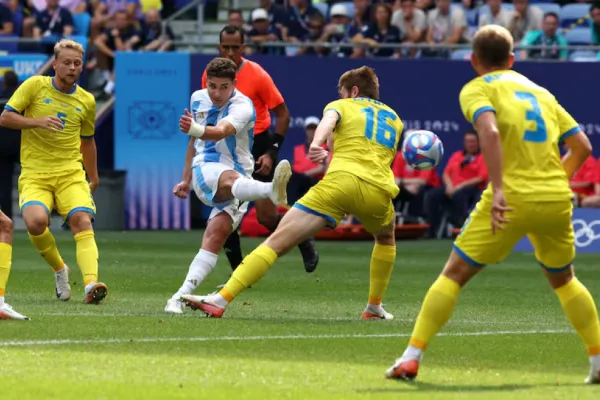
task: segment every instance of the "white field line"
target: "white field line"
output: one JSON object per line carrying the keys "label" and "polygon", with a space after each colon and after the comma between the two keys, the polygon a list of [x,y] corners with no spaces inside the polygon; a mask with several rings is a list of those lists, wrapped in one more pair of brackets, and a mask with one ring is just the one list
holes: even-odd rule
{"label": "white field line", "polygon": [[[67,313],[53,312],[41,312],[29,317],[41,316],[44,317],[108,317],[112,318],[127,317],[147,317],[170,318],[198,318],[203,319],[206,317],[200,312],[187,312],[183,314],[176,315],[164,313],[130,313],[126,312],[110,313],[80,312]],[[359,314],[355,317],[316,317],[308,316],[304,317],[300,316],[287,316],[283,314],[271,317],[262,315],[250,316],[236,316],[235,320],[262,320],[305,321],[361,322]],[[449,323],[453,325],[460,324],[510,325],[521,325],[531,323],[528,321],[502,320],[491,321],[487,320],[470,320],[452,319]],[[387,321],[382,323],[396,322],[407,323],[415,323],[416,317],[414,318],[395,318],[391,321]],[[555,326],[555,323],[537,321],[530,324],[533,326]]]}
{"label": "white field line", "polygon": [[[6,341],[0,341],[0,347],[52,346],[61,345],[92,344],[146,343],[175,342],[208,342],[231,341],[259,341],[282,340],[349,339],[403,338],[410,337],[410,333],[390,333],[388,334],[326,334],[304,335],[283,335],[237,336],[191,337],[169,338],[152,337],[140,338],[75,339],[46,340]],[[572,330],[516,330],[514,331],[492,331],[470,332],[455,332],[441,333],[437,336],[454,337],[483,336],[529,335],[552,334],[563,334],[572,333]]]}

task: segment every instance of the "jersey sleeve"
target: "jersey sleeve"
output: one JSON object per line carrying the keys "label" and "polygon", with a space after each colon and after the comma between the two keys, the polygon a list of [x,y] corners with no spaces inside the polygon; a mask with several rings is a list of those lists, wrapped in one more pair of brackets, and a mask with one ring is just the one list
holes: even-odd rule
{"label": "jersey sleeve", "polygon": [[582,131],[579,125],[571,115],[559,104],[557,104],[557,110],[556,108],[557,115],[557,119],[559,128],[560,136],[559,143],[563,143],[567,138],[577,133]]}
{"label": "jersey sleeve", "polygon": [[486,87],[487,83],[480,79],[476,79],[468,83],[461,91],[459,97],[460,105],[463,113],[468,122],[475,124],[478,116],[482,113],[488,111],[496,112],[489,97],[488,92]]}
{"label": "jersey sleeve", "polygon": [[21,113],[27,109],[31,103],[35,95],[39,88],[40,77],[35,76],[28,79],[23,82],[14,93],[5,106],[5,110],[6,109],[14,112]]}
{"label": "jersey sleeve", "polygon": [[231,104],[228,115],[221,120],[226,121],[233,125],[236,131],[236,134],[240,132],[244,127],[255,120],[255,116],[254,109],[250,101],[242,101],[244,100]]}
{"label": "jersey sleeve", "polygon": [[93,138],[95,134],[96,107],[96,103],[95,98],[90,96],[90,100],[88,101],[88,105],[85,117],[82,123],[81,132],[80,134],[81,138],[88,139]]}
{"label": "jersey sleeve", "polygon": [[264,70],[261,77],[261,87],[260,96],[263,102],[269,110],[271,110],[284,103],[284,99],[280,92],[274,83],[270,75]]}
{"label": "jersey sleeve", "polygon": [[343,103],[338,100],[336,100],[326,105],[323,111],[323,117],[327,111],[335,111],[338,115],[338,120],[336,124],[336,126],[340,124],[342,120],[343,112]]}

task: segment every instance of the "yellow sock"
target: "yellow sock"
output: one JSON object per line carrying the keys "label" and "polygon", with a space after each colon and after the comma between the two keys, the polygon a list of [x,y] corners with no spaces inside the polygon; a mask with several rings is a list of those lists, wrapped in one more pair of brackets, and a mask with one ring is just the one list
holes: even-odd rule
{"label": "yellow sock", "polygon": [[450,317],[460,293],[460,285],[445,276],[441,275],[434,283],[429,290],[425,298],[414,328],[409,344],[422,350],[425,350],[428,344],[435,334],[443,327]]}
{"label": "yellow sock", "polygon": [[375,244],[372,254],[370,266],[370,286],[368,303],[376,305],[380,305],[390,280],[396,256],[396,245],[392,246],[377,244]]}
{"label": "yellow sock", "polygon": [[595,355],[600,354],[600,325],[597,310],[593,299],[586,287],[575,277],[570,282],[555,290],[564,311],[568,319],[583,341],[587,348],[589,355]]}
{"label": "yellow sock", "polygon": [[97,282],[98,278],[98,261],[99,255],[97,246],[95,241],[94,232],[90,230],[75,233],[74,237],[76,244],[76,255],[78,264],[83,276],[84,286],[92,282]]}
{"label": "yellow sock", "polygon": [[0,245],[0,297],[4,297],[6,286],[10,272],[11,263],[12,259],[12,246],[9,244],[1,242]]}
{"label": "yellow sock", "polygon": [[261,279],[278,258],[277,254],[269,247],[265,245],[261,245],[246,257],[236,269],[224,288],[219,292],[229,303],[249,286],[251,286]]}
{"label": "yellow sock", "polygon": [[58,251],[55,240],[48,228],[40,235],[36,236],[29,234],[30,239],[33,244],[38,251],[55,272],[61,271],[64,266],[64,262]]}

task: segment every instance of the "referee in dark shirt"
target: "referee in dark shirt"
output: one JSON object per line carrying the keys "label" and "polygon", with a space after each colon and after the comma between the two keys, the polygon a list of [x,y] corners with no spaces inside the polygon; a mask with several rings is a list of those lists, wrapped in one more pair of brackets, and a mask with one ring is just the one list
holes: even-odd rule
{"label": "referee in dark shirt", "polygon": [[[20,154],[21,132],[0,126],[0,208],[11,220],[13,216],[12,209],[13,203],[12,199],[13,183],[13,176],[15,171],[15,167],[20,161]],[[16,90],[18,86],[18,76],[12,71],[6,71],[3,77],[3,87],[0,96],[0,101],[2,109]]]}

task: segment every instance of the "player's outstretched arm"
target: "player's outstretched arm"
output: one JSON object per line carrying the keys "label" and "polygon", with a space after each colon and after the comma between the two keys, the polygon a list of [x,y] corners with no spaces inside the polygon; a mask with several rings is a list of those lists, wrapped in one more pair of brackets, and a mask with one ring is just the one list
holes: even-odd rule
{"label": "player's outstretched arm", "polygon": [[481,148],[488,171],[488,177],[494,191],[503,191],[502,176],[502,147],[498,128],[494,111],[483,111],[474,122],[475,128],[479,135]]}
{"label": "player's outstretched arm", "polygon": [[194,137],[190,137],[190,138],[186,154],[184,169],[182,177],[182,182],[186,183],[191,184],[192,178],[192,172],[191,168],[193,159],[196,153],[196,150],[194,145],[195,139]]}
{"label": "player's outstretched arm", "polygon": [[569,150],[563,158],[562,163],[568,177],[570,179],[575,173],[584,163],[591,154],[592,152],[592,146],[590,141],[586,134],[582,130],[564,139]]}
{"label": "player's outstretched arm", "polygon": [[331,138],[340,117],[338,112],[334,110],[327,110],[315,131],[314,137],[309,149],[309,159],[314,162],[321,162],[327,159],[328,155],[328,151],[324,150],[321,146],[326,141],[328,141],[328,147],[332,152],[333,148],[333,140],[329,141],[330,136]]}
{"label": "player's outstretched arm", "polygon": [[49,116],[41,118],[31,118],[25,117],[16,112],[10,111],[5,109],[0,116],[0,126],[6,127],[11,129],[20,130],[26,129],[41,128],[55,131],[63,129],[63,123],[57,116]]}
{"label": "player's outstretched arm", "polygon": [[99,177],[97,165],[97,149],[94,137],[91,137],[83,137],[81,141],[80,151],[82,154],[84,168],[87,174],[88,178],[90,182],[90,189],[93,195],[99,184]]}

